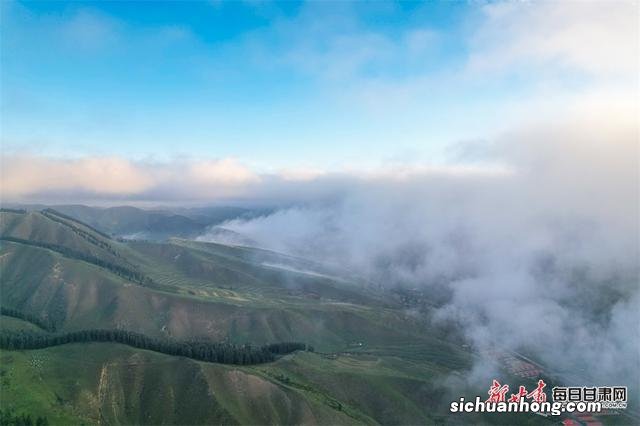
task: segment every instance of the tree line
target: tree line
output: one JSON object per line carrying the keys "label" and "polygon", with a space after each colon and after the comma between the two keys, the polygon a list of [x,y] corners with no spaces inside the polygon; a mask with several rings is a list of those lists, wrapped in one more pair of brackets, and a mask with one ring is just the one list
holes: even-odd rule
{"label": "tree line", "polygon": [[311,352],[315,351],[313,347],[299,342],[281,342],[279,343],[267,344],[265,346],[268,351],[275,354],[287,354],[295,351],[302,350],[306,350]]}
{"label": "tree line", "polygon": [[[51,220],[61,224],[71,229],[72,231],[92,244],[97,246],[109,252],[115,256],[120,256],[111,246],[111,245],[97,238],[90,233],[69,222],[68,216],[63,216],[54,210],[50,209],[41,210],[41,214]],[[90,228],[89,226],[75,220],[74,222]],[[95,232],[99,233],[99,231],[91,229]],[[111,238],[107,236],[106,238]]]}
{"label": "tree line", "polygon": [[49,424],[48,419],[43,416],[39,416],[33,419],[30,414],[16,414],[13,410],[9,409],[6,410],[0,409],[0,426],[48,426]]}
{"label": "tree line", "polygon": [[104,260],[94,256],[73,250],[67,247],[49,243],[6,236],[1,236],[0,240],[35,246],[48,249],[59,253],[66,257],[84,261],[106,269],[115,274],[135,283],[147,286],[156,286],[152,279],[142,273]]}
{"label": "tree line", "polygon": [[81,225],[91,230],[97,234],[107,239],[112,239],[111,236],[95,228],[88,224],[68,215],[62,213],[56,210],[49,208],[40,211],[44,214],[45,212],[49,214],[54,215],[67,220]]}
{"label": "tree line", "polygon": [[16,309],[4,307],[0,307],[0,315],[8,316],[20,319],[31,323],[46,331],[50,332],[54,332],[56,328],[54,321],[30,314]]}
{"label": "tree line", "polygon": [[27,211],[24,209],[20,209],[4,208],[0,208],[0,212],[12,213],[21,214],[26,214]]}
{"label": "tree line", "polygon": [[11,350],[21,350],[38,349],[72,343],[107,342],[124,344],[135,348],[148,350],[174,356],[180,356],[202,361],[226,364],[246,365],[264,363],[274,361],[277,356],[308,349],[304,343],[296,342],[285,342],[259,346],[197,341],[177,341],[150,337],[139,333],[122,330],[90,329],[59,334],[46,334],[23,331],[0,331],[0,348]]}

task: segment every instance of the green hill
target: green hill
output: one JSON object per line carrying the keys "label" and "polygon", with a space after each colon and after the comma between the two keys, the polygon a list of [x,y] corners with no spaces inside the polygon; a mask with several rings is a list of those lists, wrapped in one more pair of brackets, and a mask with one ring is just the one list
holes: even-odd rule
{"label": "green hill", "polygon": [[[0,212],[0,257],[2,306],[54,323],[58,333],[90,329],[121,329],[157,338],[259,344],[299,340],[314,346],[317,353],[295,353],[272,363],[250,366],[228,366],[160,354],[113,343],[72,344],[28,351],[2,351],[3,406],[45,416],[57,424],[97,423],[270,424],[431,423],[433,410],[445,403],[437,386],[451,373],[469,368],[472,355],[453,343],[440,339],[427,327],[409,317],[398,301],[372,289],[356,277],[306,260],[261,250],[174,239],[163,243],[113,240],[92,227],[51,211],[22,213]],[[2,316],[2,330],[33,329],[33,324]],[[120,269],[136,272],[142,279],[128,275]]]}
{"label": "green hill", "polygon": [[[219,224],[227,220],[239,217],[248,217],[261,212],[237,207],[180,208],[172,210],[162,209],[147,210],[129,206],[123,206],[103,208],[80,205],[57,205],[52,208],[58,212],[76,220],[81,221],[109,235],[122,236],[134,236],[140,239],[162,240],[173,236],[194,237],[203,233],[208,226]],[[30,211],[41,211],[48,207],[43,205],[26,205],[17,207],[23,207]]]}

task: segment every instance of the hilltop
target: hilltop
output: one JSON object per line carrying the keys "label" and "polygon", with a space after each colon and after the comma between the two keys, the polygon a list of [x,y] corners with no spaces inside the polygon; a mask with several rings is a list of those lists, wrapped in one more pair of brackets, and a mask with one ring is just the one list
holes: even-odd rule
{"label": "hilltop", "polygon": [[469,368],[474,355],[408,314],[401,301],[371,287],[363,280],[310,261],[265,250],[173,238],[163,242],[115,240],[105,231],[54,210],[24,211],[0,212],[0,253],[2,308],[21,312],[28,321],[2,316],[2,330],[46,333],[41,324],[51,324],[56,333],[71,333],[89,329],[124,330],[157,339],[257,345],[300,340],[314,347],[316,352],[296,352],[264,365],[230,366],[158,353],[113,342],[68,344],[35,350],[2,351],[0,373],[5,406],[50,418],[57,423],[224,423],[325,423],[431,423],[439,419],[431,413],[447,409],[441,383]]}
{"label": "hilltop", "polygon": [[208,227],[218,225],[228,220],[239,218],[248,218],[264,213],[266,209],[252,209],[228,206],[191,208],[166,208],[144,209],[131,206],[95,207],[74,204],[49,206],[36,204],[16,204],[15,209],[23,209],[29,212],[37,212],[51,209],[72,219],[82,222],[111,236],[123,238],[157,240],[162,240],[172,237],[192,238],[204,233]]}

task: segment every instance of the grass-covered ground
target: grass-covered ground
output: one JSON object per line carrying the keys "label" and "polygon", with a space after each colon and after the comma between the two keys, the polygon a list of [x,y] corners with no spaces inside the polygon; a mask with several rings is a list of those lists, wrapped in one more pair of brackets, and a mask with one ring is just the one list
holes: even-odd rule
{"label": "grass-covered ground", "polygon": [[[203,362],[141,350],[114,343],[70,344],[38,350],[0,352],[0,408],[46,417],[53,424],[386,424],[434,424],[483,421],[479,418],[450,417],[446,414],[451,397],[445,385],[450,378],[468,371],[474,356],[466,349],[446,339],[410,316],[399,302],[348,273],[268,251],[181,240],[165,242],[124,242],[110,239],[78,223],[63,223],[36,212],[26,214],[1,212],[0,237],[27,239],[41,245],[0,241],[1,305],[54,321],[59,332],[96,328],[122,329],[150,336],[259,344],[297,340],[315,346],[316,353],[300,352],[282,357],[275,362],[251,366],[230,366]],[[45,248],[43,244],[69,247],[122,264],[148,278],[153,286],[136,283],[106,267],[74,257],[63,251]],[[0,317],[0,330],[31,330],[36,326],[16,318]],[[526,424],[530,417],[504,419]]]}
{"label": "grass-covered ground", "polygon": [[116,344],[75,344],[41,350],[0,352],[3,407],[38,415],[45,415],[55,424],[99,423],[178,423],[182,424],[217,423],[268,424],[317,423],[331,424],[370,423],[396,419],[395,423],[428,419],[422,398],[428,401],[431,376],[414,377],[396,368],[392,362],[356,357],[342,357],[328,359],[319,354],[303,353],[288,356],[272,364],[257,367],[233,367],[200,362],[132,349]]}

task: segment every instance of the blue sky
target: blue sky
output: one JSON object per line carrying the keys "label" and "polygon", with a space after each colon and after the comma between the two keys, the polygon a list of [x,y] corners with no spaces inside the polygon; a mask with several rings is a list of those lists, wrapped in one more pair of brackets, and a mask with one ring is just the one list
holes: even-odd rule
{"label": "blue sky", "polygon": [[[322,172],[375,170],[392,165],[423,166],[461,164],[455,153],[457,145],[486,141],[533,114],[541,116],[572,107],[576,100],[596,90],[619,93],[637,86],[632,50],[638,25],[620,21],[630,10],[607,8],[605,2],[569,6],[546,3],[418,2],[221,2],[24,2],[2,1],[2,142],[4,155],[39,156],[56,159],[113,158],[128,162],[235,161],[257,173],[273,173],[283,170],[312,170]],[[632,2],[625,8],[637,11]]]}
{"label": "blue sky", "polygon": [[83,3],[39,2],[6,4],[4,73],[8,127],[5,134],[9,146],[30,146],[56,155],[119,154],[130,157],[186,155],[222,157],[233,156],[268,165],[317,163],[324,167],[351,161],[384,161],[408,154],[440,157],[442,144],[465,136],[465,131],[447,115],[451,113],[474,127],[483,125],[471,117],[501,98],[509,98],[524,90],[514,86],[509,78],[500,83],[463,81],[464,87],[429,88],[431,99],[415,107],[416,99],[399,100],[387,110],[382,99],[367,99],[362,93],[367,85],[396,85],[432,74],[439,80],[460,71],[468,55],[464,35],[478,10],[460,3],[331,3],[327,4],[224,2],[129,3],[125,2]]}

